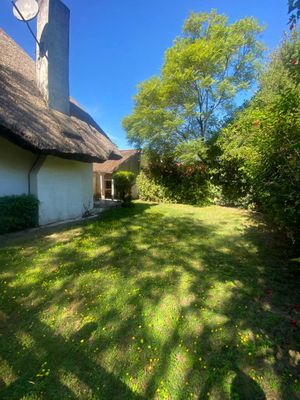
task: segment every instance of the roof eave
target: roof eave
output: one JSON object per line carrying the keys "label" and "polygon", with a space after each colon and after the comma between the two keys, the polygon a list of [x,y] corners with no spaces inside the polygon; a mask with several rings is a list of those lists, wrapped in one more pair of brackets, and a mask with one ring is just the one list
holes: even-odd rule
{"label": "roof eave", "polygon": [[24,149],[33,153],[43,155],[50,155],[55,156],[66,159],[84,162],[89,163],[102,163],[108,160],[117,160],[122,157],[112,151],[107,158],[100,156],[83,153],[65,152],[53,148],[45,149],[34,145],[22,137],[18,135],[13,131],[7,128],[0,124],[0,136],[3,137],[12,143]]}

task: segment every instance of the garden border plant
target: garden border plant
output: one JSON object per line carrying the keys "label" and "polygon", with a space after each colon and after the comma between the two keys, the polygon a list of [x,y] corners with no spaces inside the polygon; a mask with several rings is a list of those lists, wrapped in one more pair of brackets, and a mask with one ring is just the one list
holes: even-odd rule
{"label": "garden border plant", "polygon": [[132,204],[132,196],[131,191],[135,181],[135,174],[129,171],[117,171],[113,176],[115,186],[117,194],[117,195],[122,202],[123,207],[124,206],[131,206]]}
{"label": "garden border plant", "polygon": [[32,195],[27,195],[16,195],[0,197],[0,234],[4,234],[20,230],[31,228],[38,226],[38,218],[39,202],[37,198]]}

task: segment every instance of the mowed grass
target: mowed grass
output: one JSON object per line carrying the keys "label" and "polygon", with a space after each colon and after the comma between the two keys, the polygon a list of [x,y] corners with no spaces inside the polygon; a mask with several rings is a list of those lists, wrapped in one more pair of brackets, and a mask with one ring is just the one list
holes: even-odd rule
{"label": "mowed grass", "polygon": [[109,211],[98,220],[71,228],[62,228],[54,233],[41,233],[34,237],[9,243],[0,249],[0,398],[9,400],[68,399],[167,399],[172,400],[183,399],[299,399],[300,388],[299,383],[299,282],[286,266],[284,244],[257,215],[235,209],[216,207],[198,208],[190,206],[137,203],[133,208]]}

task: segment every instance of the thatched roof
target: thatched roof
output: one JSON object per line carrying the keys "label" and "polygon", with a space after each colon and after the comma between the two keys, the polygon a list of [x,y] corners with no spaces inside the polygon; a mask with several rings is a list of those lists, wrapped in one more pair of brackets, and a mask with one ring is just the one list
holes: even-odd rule
{"label": "thatched roof", "polygon": [[0,135],[24,148],[39,154],[49,154],[72,159],[89,162],[102,162],[108,159],[120,159],[120,153],[116,147],[88,113],[83,110],[74,100],[70,98],[70,117],[57,111],[48,108],[36,85],[35,62],[0,28]]}
{"label": "thatched roof", "polygon": [[113,173],[125,162],[134,157],[138,157],[140,153],[138,150],[120,150],[120,155],[121,153],[122,158],[118,160],[108,160],[100,164],[95,163],[93,164],[93,168],[94,172],[104,173],[108,173],[109,174]]}

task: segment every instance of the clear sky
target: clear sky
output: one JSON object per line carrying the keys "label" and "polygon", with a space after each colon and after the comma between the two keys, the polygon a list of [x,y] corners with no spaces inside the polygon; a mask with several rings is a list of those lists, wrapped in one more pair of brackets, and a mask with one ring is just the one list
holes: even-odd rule
{"label": "clear sky", "polygon": [[[94,118],[120,148],[129,148],[121,124],[122,118],[131,112],[137,84],[153,75],[158,74],[163,61],[164,50],[171,46],[173,40],[180,32],[184,21],[191,11],[210,11],[211,7],[227,15],[231,21],[252,15],[267,26],[262,39],[269,49],[276,47],[287,28],[287,0],[126,0],[64,0],[65,4],[71,9],[70,82],[71,94]],[[0,0],[0,26],[12,37],[34,58],[35,54],[34,41],[24,24],[13,18],[11,0]],[[30,23],[35,29],[35,21]]]}

